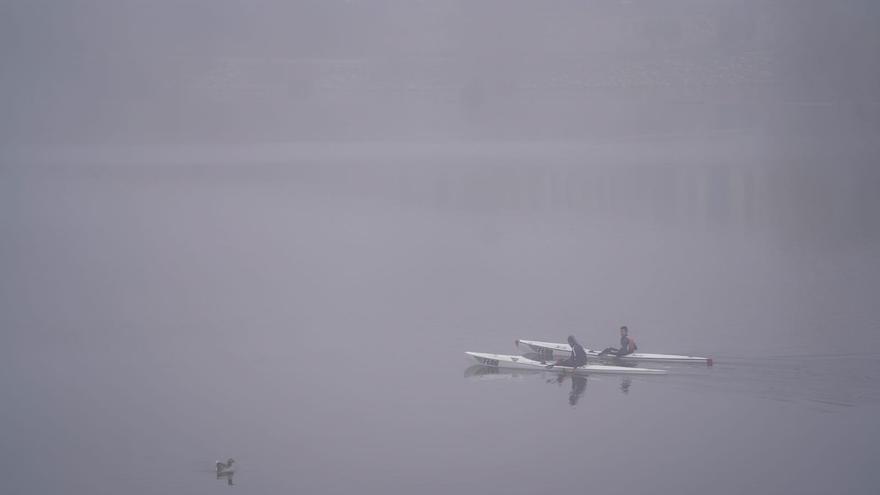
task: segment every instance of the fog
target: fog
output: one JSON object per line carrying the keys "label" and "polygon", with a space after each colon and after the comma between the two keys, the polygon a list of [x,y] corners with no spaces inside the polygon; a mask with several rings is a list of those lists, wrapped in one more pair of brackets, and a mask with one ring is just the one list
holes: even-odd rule
{"label": "fog", "polygon": [[707,131],[749,131],[778,134],[863,136],[877,132],[877,83],[879,76],[876,2],[775,1],[721,0],[653,2],[635,1],[335,1],[284,2],[275,0],[162,2],[73,0],[63,1],[4,1],[0,30],[3,64],[4,142],[125,143],[295,141],[321,139],[585,139],[613,135]]}
{"label": "fog", "polygon": [[[316,1],[4,1],[0,9],[0,298],[0,479],[3,494],[207,493],[235,487],[249,493],[522,493],[600,490],[606,493],[874,493],[880,389],[880,219],[880,138],[880,8],[868,1]],[[570,333],[593,349],[617,344],[619,325],[628,325],[642,351],[713,356],[715,366],[662,365],[665,377],[571,376],[470,367],[463,350],[517,354],[517,338],[563,342]],[[215,476],[215,460],[231,457],[239,464],[233,479]]]}

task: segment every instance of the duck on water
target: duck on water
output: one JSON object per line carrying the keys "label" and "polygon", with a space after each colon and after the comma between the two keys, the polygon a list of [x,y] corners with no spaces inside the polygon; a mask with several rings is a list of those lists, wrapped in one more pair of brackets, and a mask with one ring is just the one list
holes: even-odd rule
{"label": "duck on water", "polygon": [[216,461],[216,471],[218,475],[223,474],[230,474],[234,472],[234,469],[233,465],[235,461],[230,457],[225,463],[221,461]]}

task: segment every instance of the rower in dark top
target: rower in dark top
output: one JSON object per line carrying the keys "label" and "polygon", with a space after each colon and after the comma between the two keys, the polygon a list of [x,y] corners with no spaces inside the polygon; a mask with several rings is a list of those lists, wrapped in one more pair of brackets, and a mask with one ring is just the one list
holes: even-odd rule
{"label": "rower in dark top", "polygon": [[611,355],[622,357],[631,354],[637,350],[637,346],[634,339],[628,336],[628,328],[625,326],[620,326],[620,332],[621,336],[620,341],[620,348],[609,347],[600,352],[598,356]]}
{"label": "rower in dark top", "polygon": [[568,359],[560,360],[553,364],[548,365],[547,368],[551,368],[555,366],[565,366],[575,368],[585,365],[587,362],[587,356],[583,347],[577,341],[574,336],[569,336],[567,340],[572,349],[572,354]]}

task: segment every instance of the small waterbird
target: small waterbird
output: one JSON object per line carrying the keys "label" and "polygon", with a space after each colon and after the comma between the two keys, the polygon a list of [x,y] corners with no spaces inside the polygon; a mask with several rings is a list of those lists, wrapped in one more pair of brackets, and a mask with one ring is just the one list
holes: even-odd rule
{"label": "small waterbird", "polygon": [[229,474],[234,473],[233,463],[235,462],[233,458],[229,458],[225,463],[221,461],[216,461],[216,470],[218,475],[225,474]]}

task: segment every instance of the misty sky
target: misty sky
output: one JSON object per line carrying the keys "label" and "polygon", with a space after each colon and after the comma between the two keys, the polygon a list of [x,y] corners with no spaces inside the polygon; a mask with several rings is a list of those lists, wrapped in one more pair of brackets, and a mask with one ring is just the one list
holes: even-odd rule
{"label": "misty sky", "polygon": [[879,77],[876,1],[675,1],[662,3],[637,1],[301,1],[188,1],[166,2],[73,0],[63,1],[4,1],[0,27],[2,100],[7,112],[2,139],[10,143],[81,142],[281,141],[321,139],[583,139],[599,136],[677,131],[747,129],[786,134],[878,129],[877,92]]}

